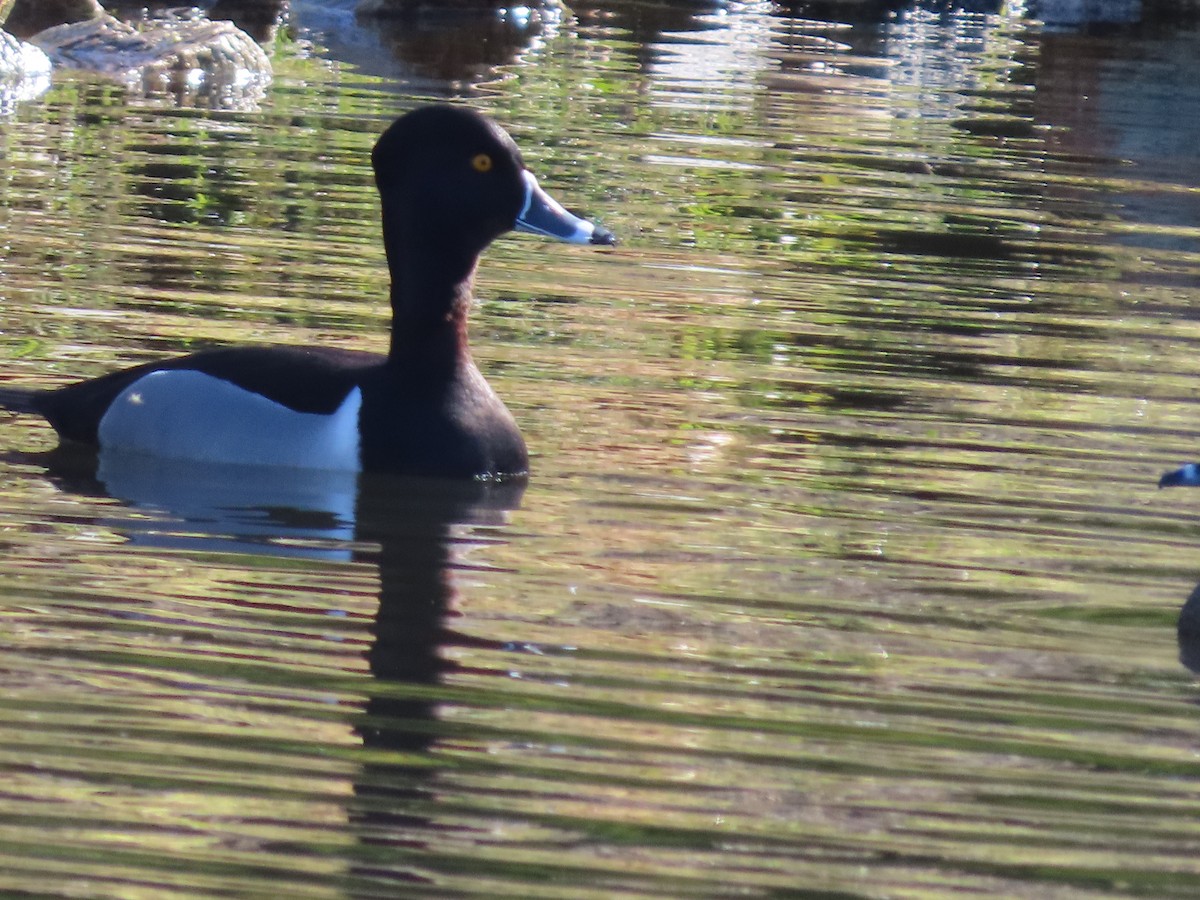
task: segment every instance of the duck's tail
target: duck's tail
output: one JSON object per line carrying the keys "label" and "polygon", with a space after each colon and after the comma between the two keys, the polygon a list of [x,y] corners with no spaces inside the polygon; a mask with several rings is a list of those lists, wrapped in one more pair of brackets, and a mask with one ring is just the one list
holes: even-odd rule
{"label": "duck's tail", "polygon": [[0,387],[0,409],[18,413],[40,413],[41,409],[38,403],[38,396],[41,392],[37,390],[5,387]]}

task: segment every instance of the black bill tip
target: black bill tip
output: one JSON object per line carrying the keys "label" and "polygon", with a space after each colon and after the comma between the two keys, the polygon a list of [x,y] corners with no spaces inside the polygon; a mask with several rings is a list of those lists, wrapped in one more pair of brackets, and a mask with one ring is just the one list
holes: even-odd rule
{"label": "black bill tip", "polygon": [[601,226],[595,225],[589,241],[590,244],[597,245],[605,245],[612,246],[616,244],[617,240],[614,234]]}

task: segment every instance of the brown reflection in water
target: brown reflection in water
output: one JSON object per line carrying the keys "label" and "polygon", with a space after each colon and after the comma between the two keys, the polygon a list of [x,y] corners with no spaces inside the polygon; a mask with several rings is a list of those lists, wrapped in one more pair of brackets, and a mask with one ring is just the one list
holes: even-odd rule
{"label": "brown reflection in water", "polygon": [[363,26],[376,29],[384,46],[396,59],[411,67],[414,73],[422,77],[448,83],[474,83],[490,76],[497,67],[512,63],[540,30],[535,24],[533,29],[510,17],[498,15],[494,10],[451,11],[425,7],[369,22],[360,20]]}
{"label": "brown reflection in water", "polygon": [[[1034,72],[1033,115],[1047,130],[1048,172],[1069,174],[1082,163],[1088,164],[1092,182],[1085,186],[1048,182],[1045,191],[1051,208],[1060,208],[1063,220],[1084,218],[1096,223],[1097,237],[1110,244],[1133,245],[1141,250],[1195,253],[1200,247],[1189,233],[1200,217],[1200,197],[1196,191],[1195,147],[1200,143],[1200,119],[1193,115],[1200,98],[1200,34],[1198,9],[1192,20],[1150,18],[1135,26],[1100,34],[1049,31],[1038,36],[1038,63]],[[1186,286],[1192,281],[1188,272],[1174,272],[1166,259],[1152,275],[1143,269],[1138,281]],[[1139,224],[1138,233],[1112,233],[1105,223],[1113,219]],[[1094,191],[1095,182],[1106,181],[1106,191]],[[1164,188],[1169,191],[1170,202],[1164,202]]]}
{"label": "brown reflection in water", "polygon": [[717,12],[724,4],[715,0],[684,0],[672,3],[647,3],[642,0],[607,2],[593,0],[571,3],[571,8],[580,20],[588,24],[597,24],[626,31],[637,44],[650,44],[656,42],[666,33],[697,31],[713,27],[698,22],[696,18]]}
{"label": "brown reflection in water", "polygon": [[[4,30],[22,39],[26,39],[44,29],[66,23],[81,21],[103,13],[103,9],[97,0],[18,0],[14,3],[10,0],[11,8],[7,17],[3,22]],[[0,3],[0,9],[7,4]]]}
{"label": "brown reflection in water", "polygon": [[217,0],[208,11],[209,18],[216,20],[228,20],[247,33],[260,43],[266,44],[274,40],[277,30],[285,19],[287,7],[285,0]]}

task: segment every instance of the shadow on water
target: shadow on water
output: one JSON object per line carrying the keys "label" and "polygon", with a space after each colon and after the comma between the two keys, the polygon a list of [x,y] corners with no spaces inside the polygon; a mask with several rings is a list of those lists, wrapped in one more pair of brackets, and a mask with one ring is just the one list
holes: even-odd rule
{"label": "shadow on water", "polygon": [[36,457],[56,484],[70,492],[111,497],[145,518],[104,521],[136,546],[201,553],[246,553],[364,563],[376,567],[380,596],[366,656],[372,678],[353,727],[368,755],[353,779],[353,794],[345,810],[360,851],[350,853],[352,883],[425,882],[429,859],[414,860],[428,844],[420,837],[457,828],[437,821],[428,811],[436,799],[431,787],[439,769],[422,758],[436,741],[438,700],[432,689],[460,667],[445,652],[456,647],[503,649],[503,644],[458,633],[452,627],[459,597],[455,571],[469,566],[462,553],[489,539],[470,532],[504,525],[520,503],[526,482],[460,482],[251,467],[202,465],[59,449]]}

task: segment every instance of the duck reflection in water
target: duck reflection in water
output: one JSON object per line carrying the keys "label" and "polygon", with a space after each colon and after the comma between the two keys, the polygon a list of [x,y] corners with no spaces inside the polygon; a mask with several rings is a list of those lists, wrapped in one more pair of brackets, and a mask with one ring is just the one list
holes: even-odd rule
{"label": "duck reflection in water", "polygon": [[[472,565],[465,556],[482,544],[500,542],[511,514],[521,503],[526,481],[464,481],[194,464],[183,469],[101,451],[98,462],[68,448],[37,456],[59,486],[71,492],[114,497],[139,514],[97,521],[140,547],[205,554],[228,553],[298,557],[372,565],[378,573],[379,599],[366,656],[371,678],[364,682],[364,704],[350,722],[368,752],[353,778],[353,795],[346,803],[346,815],[358,837],[358,846],[349,850],[351,883],[424,883],[432,864],[419,854],[436,836],[459,828],[438,819],[435,790],[439,770],[430,754],[439,739],[437,685],[460,668],[449,656],[458,648],[511,651],[508,645],[454,631],[460,596],[455,572]],[[323,582],[331,569],[317,565]]]}

